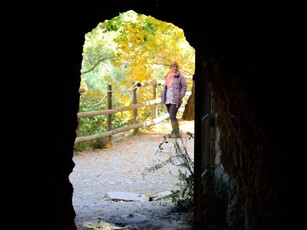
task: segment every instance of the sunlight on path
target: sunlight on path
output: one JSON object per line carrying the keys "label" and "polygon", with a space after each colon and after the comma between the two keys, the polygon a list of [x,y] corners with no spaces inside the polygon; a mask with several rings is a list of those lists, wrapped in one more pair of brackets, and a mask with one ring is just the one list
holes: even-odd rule
{"label": "sunlight on path", "polygon": [[[149,128],[144,128],[144,133],[159,133],[166,134],[171,132],[171,124],[169,120],[168,120],[161,122],[153,126],[147,127]],[[188,132],[194,134],[194,120],[190,121],[179,119],[179,123],[181,132],[184,134]]]}
{"label": "sunlight on path", "polygon": [[[109,200],[107,194],[114,192],[135,193],[147,197],[164,192],[173,190],[178,188],[177,184],[179,181],[176,175],[178,168],[172,165],[168,165],[160,170],[144,175],[145,169],[153,164],[155,160],[165,160],[163,155],[156,153],[159,148],[159,144],[163,141],[165,135],[171,132],[171,126],[169,121],[165,121],[153,126],[144,128],[135,136],[128,135],[124,138],[113,142],[108,148],[89,151],[74,156],[73,159],[75,166],[70,176],[70,180],[74,186],[73,201],[73,205],[76,212],[76,223],[79,230],[88,229],[87,223],[102,223],[102,221],[110,223],[116,223],[123,222],[125,227],[129,226],[129,221],[133,218],[125,218],[118,221],[118,218],[126,216],[141,216],[147,218],[141,222],[132,224],[138,225],[138,229],[150,229],[143,226],[164,226],[164,229],[181,229],[184,225],[184,216],[178,217],[179,213],[169,214],[174,204],[169,200],[153,201],[116,202]],[[182,133],[183,139],[188,139],[186,132],[194,133],[194,121],[186,121],[180,120],[180,126]],[[185,143],[189,154],[193,159],[194,149],[194,140],[191,139]],[[166,150],[172,149],[173,144],[171,140],[165,147]]]}

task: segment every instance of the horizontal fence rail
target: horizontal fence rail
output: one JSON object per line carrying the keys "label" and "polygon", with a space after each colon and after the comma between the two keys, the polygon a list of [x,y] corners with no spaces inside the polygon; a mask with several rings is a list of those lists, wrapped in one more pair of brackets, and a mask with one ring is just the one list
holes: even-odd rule
{"label": "horizontal fence rail", "polygon": [[[79,112],[77,115],[78,119],[80,119],[88,117],[92,117],[100,115],[107,115],[108,131],[98,134],[91,135],[85,136],[77,136],[75,140],[75,144],[81,142],[95,140],[101,138],[110,138],[114,135],[123,132],[137,129],[157,124],[170,117],[168,114],[163,114],[158,117],[157,106],[159,104],[161,104],[161,97],[157,98],[157,87],[163,85],[165,81],[163,80],[152,80],[154,81],[140,82],[134,82],[130,89],[132,93],[132,105],[118,108],[111,108],[112,94],[112,88],[109,84],[108,89],[108,102],[109,108],[104,110],[83,112]],[[112,115],[120,112],[133,110],[133,124],[131,125],[115,129],[112,129]],[[154,99],[142,102],[137,102],[137,96],[136,92],[139,87],[146,87],[148,86],[152,86],[153,92],[153,98]],[[153,118],[149,121],[139,123],[137,117],[137,109],[144,107],[148,107],[151,106],[153,110]],[[78,93],[83,93],[85,89],[80,89]],[[190,95],[191,93],[187,91],[187,95]]]}
{"label": "horizontal fence rail", "polygon": [[91,117],[99,115],[107,115],[114,114],[120,112],[126,111],[143,107],[157,104],[161,103],[161,98],[157,98],[152,100],[143,102],[128,106],[118,108],[114,109],[108,109],[99,111],[95,111],[83,112],[78,113],[78,118],[89,117]]}
{"label": "horizontal fence rail", "polygon": [[134,129],[141,128],[148,126],[154,125],[161,122],[169,117],[168,114],[164,114],[166,115],[162,115],[157,118],[150,121],[139,123],[124,127],[119,128],[109,131],[99,134],[92,135],[88,136],[81,137],[77,137],[75,143],[86,141],[94,140],[99,138],[103,138],[115,135],[116,134]]}

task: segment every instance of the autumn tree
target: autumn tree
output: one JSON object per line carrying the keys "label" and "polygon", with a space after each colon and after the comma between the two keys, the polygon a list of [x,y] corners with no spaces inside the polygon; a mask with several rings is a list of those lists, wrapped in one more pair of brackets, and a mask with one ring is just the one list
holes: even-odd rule
{"label": "autumn tree", "polygon": [[[91,103],[100,109],[104,109],[106,105],[104,99],[107,92],[107,86],[112,84],[114,107],[132,104],[129,89],[133,82],[140,81],[139,82],[157,79],[164,79],[165,74],[169,71],[169,65],[172,60],[176,60],[179,64],[181,72],[188,77],[194,75],[195,55],[195,51],[186,40],[183,30],[168,22],[164,22],[150,16],[142,15],[131,10],[120,14],[118,16],[100,23],[91,31],[85,35],[85,42],[83,48],[83,56],[81,76],[81,87],[86,88],[85,92],[82,96],[80,105],[81,111],[97,109],[88,104]],[[143,102],[152,98],[151,90],[141,89],[138,92],[138,96]],[[121,114],[123,120],[129,119]],[[147,111],[140,111],[140,116],[144,113]]]}

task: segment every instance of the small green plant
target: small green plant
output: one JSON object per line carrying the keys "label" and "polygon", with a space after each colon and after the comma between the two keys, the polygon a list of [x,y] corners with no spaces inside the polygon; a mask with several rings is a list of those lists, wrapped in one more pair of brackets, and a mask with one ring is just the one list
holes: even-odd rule
{"label": "small green plant", "polygon": [[[189,154],[187,148],[187,141],[195,137],[191,132],[187,132],[187,138],[182,137],[173,139],[171,134],[163,135],[163,141],[159,145],[159,147],[155,154],[160,154],[167,155],[166,160],[155,161],[152,166],[146,168],[143,174],[156,171],[164,167],[169,164],[176,166],[178,169],[178,174],[176,175],[179,180],[178,185],[179,189],[175,190],[172,190],[172,201],[176,206],[177,210],[183,211],[185,210],[189,210],[193,207],[194,185],[194,163]],[[173,142],[173,148],[166,150],[165,147],[169,142]]]}

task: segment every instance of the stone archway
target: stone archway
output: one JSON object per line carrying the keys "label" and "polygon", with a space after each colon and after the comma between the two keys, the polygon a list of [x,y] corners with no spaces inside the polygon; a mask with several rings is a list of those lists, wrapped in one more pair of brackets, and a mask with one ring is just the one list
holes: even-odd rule
{"label": "stone archway", "polygon": [[[166,21],[172,21],[185,30],[188,39],[196,50],[199,60],[196,65],[209,64],[209,75],[218,113],[217,124],[221,129],[221,140],[223,140],[222,161],[226,171],[230,173],[232,181],[237,189],[235,194],[229,194],[231,202],[225,213],[229,227],[233,229],[302,229],[303,219],[299,209],[304,192],[296,175],[302,175],[303,161],[300,148],[304,142],[301,137],[296,135],[300,127],[295,120],[292,125],[283,125],[285,103],[299,101],[301,81],[293,73],[296,82],[288,82],[289,64],[284,62],[284,57],[292,57],[289,50],[294,46],[296,40],[289,36],[293,31],[280,13],[262,6],[246,7],[244,11],[233,3],[227,5],[209,6],[209,3],[202,5],[194,1],[182,5],[175,1],[162,2],[154,0],[140,3],[136,0],[122,2],[114,1],[89,6],[84,2],[66,6],[60,5],[48,5],[48,9],[40,6],[19,10],[18,6],[11,7],[16,10],[9,15],[15,18],[12,28],[18,20],[27,33],[19,40],[22,48],[18,50],[22,68],[16,69],[18,79],[30,88],[20,88],[24,101],[30,101],[29,111],[36,111],[39,103],[39,115],[25,115],[26,120],[22,130],[32,130],[37,134],[34,142],[32,134],[23,138],[23,145],[31,149],[29,165],[18,168],[26,169],[19,173],[27,182],[26,190],[18,200],[18,207],[23,207],[26,215],[28,207],[32,207],[32,211],[22,223],[26,223],[35,216],[38,229],[56,229],[75,230],[73,209],[71,199],[73,189],[67,178],[74,166],[72,160],[72,147],[74,142],[79,98],[79,74],[84,34],[101,20],[101,17],[110,18],[133,7],[138,12],[154,16]],[[24,70],[33,65],[35,59],[35,67],[30,76],[24,80]],[[286,48],[282,50],[276,42],[281,40]],[[201,111],[202,105],[196,103],[196,112]],[[302,121],[300,112],[296,112],[296,118]],[[15,30],[15,37],[20,37],[20,32]],[[38,97],[44,102],[36,103]],[[30,168],[35,172],[26,174]],[[199,73],[200,83],[203,75]],[[203,134],[197,131],[198,137]],[[19,149],[16,153],[21,156]],[[172,13],[176,7],[176,14]]]}

